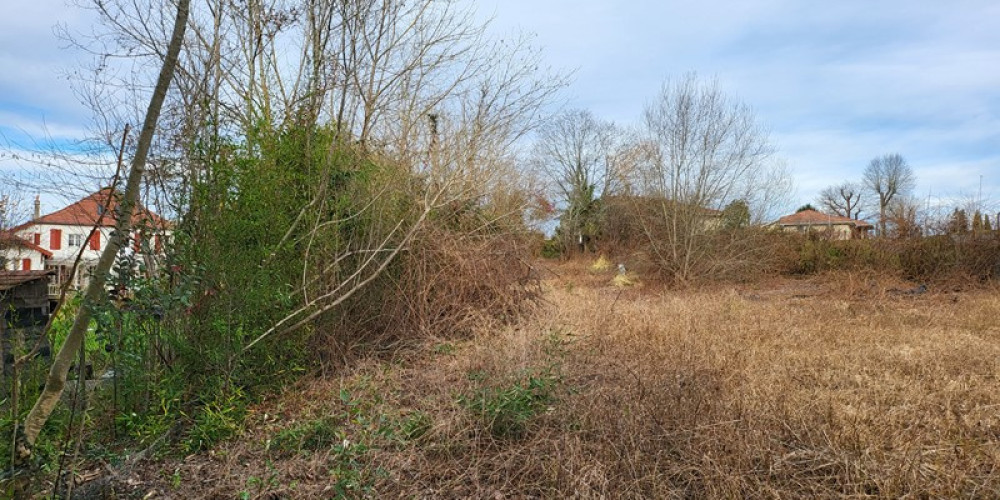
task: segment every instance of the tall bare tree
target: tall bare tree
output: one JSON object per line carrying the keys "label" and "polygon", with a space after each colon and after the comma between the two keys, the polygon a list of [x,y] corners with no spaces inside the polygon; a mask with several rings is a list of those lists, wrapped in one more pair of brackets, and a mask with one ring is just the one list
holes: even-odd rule
{"label": "tall bare tree", "polygon": [[888,210],[892,202],[897,196],[909,194],[915,187],[916,177],[911,167],[901,155],[894,153],[882,155],[871,160],[863,175],[863,181],[865,186],[877,195],[879,208],[879,235],[887,235],[887,224]]}
{"label": "tall bare tree", "polygon": [[845,182],[838,185],[830,186],[822,190],[817,201],[819,205],[836,214],[845,217],[855,219],[860,217],[862,204],[862,198],[864,191],[860,185],[852,182]]}
{"label": "tall bare tree", "polygon": [[614,160],[618,152],[619,133],[613,123],[602,121],[586,110],[571,110],[555,116],[541,127],[533,149],[533,160],[541,172],[549,179],[552,192],[562,213],[560,227],[564,247],[570,249],[592,237],[597,225],[598,199],[612,192],[613,187],[620,178],[613,170]]}
{"label": "tall bare tree", "polygon": [[666,83],[657,99],[647,105],[644,116],[644,127],[649,157],[636,168],[638,185],[645,204],[654,208],[654,217],[645,224],[650,245],[661,264],[677,280],[683,282],[690,280],[709,254],[705,236],[714,227],[710,219],[727,204],[736,199],[750,200],[754,191],[787,188],[787,182],[782,182],[779,169],[769,160],[774,151],[766,131],[759,123],[751,108],[724,93],[715,81],[701,82],[693,74],[679,80]]}

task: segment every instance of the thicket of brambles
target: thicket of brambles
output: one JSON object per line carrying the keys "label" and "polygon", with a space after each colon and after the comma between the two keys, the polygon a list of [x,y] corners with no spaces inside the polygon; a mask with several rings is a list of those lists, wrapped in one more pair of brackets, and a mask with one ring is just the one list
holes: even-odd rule
{"label": "thicket of brambles", "polygon": [[[380,1],[191,5],[189,33],[167,98],[145,185],[174,220],[172,241],[159,262],[146,262],[122,255],[107,278],[128,294],[93,297],[62,308],[46,336],[57,353],[69,337],[76,311],[85,308],[92,317],[73,373],[89,368],[103,384],[71,374],[58,404],[27,451],[23,435],[1,440],[0,458],[20,495],[50,487],[55,494],[68,495],[65,471],[103,454],[125,457],[168,450],[201,451],[238,430],[249,403],[316,369],[335,372],[359,356],[390,353],[424,339],[467,334],[473,322],[514,320],[538,298],[537,276],[532,274],[523,211],[531,196],[513,172],[515,144],[533,125],[539,108],[563,82],[538,67],[532,47],[517,40],[491,41],[471,14],[453,3]],[[165,47],[170,14],[128,3],[94,2],[120,52],[134,55],[135,47]],[[4,428],[19,429],[43,389],[45,362],[32,362],[15,377],[3,412]],[[121,136],[121,124],[131,121],[111,99],[93,100],[111,136]],[[121,85],[120,100],[141,103],[143,85]],[[112,82],[100,81],[94,92],[104,93]],[[152,63],[163,52],[143,51]],[[18,355],[32,350],[25,342]]]}

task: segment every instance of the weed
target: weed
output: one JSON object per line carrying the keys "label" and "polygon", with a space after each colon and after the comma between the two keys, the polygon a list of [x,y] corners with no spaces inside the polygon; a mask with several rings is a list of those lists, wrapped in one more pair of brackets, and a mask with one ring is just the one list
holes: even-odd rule
{"label": "weed", "polygon": [[171,487],[176,490],[181,486],[182,482],[182,476],[179,468],[175,468],[170,480],[171,482]]}
{"label": "weed", "polygon": [[377,469],[373,471],[366,467],[364,460],[370,449],[365,444],[352,442],[347,438],[333,446],[333,453],[329,474],[334,480],[332,487],[337,498],[352,498],[369,495],[374,491],[375,476],[382,471]]}
{"label": "weed", "polygon": [[399,424],[400,433],[402,438],[408,441],[415,441],[425,436],[432,426],[432,419],[430,415],[421,411],[417,411],[408,415],[401,420]]}
{"label": "weed", "polygon": [[447,342],[446,342],[435,345],[433,351],[435,354],[444,355],[450,355],[456,351],[456,347],[453,343]]}
{"label": "weed", "polygon": [[472,394],[459,396],[459,403],[464,407],[479,417],[489,430],[492,436],[499,439],[519,439],[527,435],[529,422],[550,404],[554,401],[554,390],[559,380],[549,372],[536,375],[530,375],[517,380],[505,387],[489,387],[476,389]]}
{"label": "weed", "polygon": [[612,263],[602,254],[590,267],[590,271],[594,273],[602,273],[610,269]]}
{"label": "weed", "polygon": [[268,442],[267,449],[289,454],[300,452],[304,450],[317,451],[330,448],[336,443],[344,439],[343,431],[339,427],[339,419],[329,416],[307,421],[280,431]]}
{"label": "weed", "polygon": [[193,418],[193,424],[187,433],[186,439],[181,443],[181,450],[185,453],[192,453],[206,450],[217,443],[234,435],[241,429],[246,412],[246,403],[238,394],[223,401],[213,401],[197,410]]}

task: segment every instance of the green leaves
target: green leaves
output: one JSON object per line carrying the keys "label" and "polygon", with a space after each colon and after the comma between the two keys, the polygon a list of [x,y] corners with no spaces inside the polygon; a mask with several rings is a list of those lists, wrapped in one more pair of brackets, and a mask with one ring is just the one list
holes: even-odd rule
{"label": "green leaves", "polygon": [[505,386],[478,388],[470,394],[460,395],[459,400],[460,404],[478,417],[495,439],[520,439],[528,433],[530,421],[547,408],[554,400],[554,392],[559,380],[550,370],[538,374],[528,375]]}

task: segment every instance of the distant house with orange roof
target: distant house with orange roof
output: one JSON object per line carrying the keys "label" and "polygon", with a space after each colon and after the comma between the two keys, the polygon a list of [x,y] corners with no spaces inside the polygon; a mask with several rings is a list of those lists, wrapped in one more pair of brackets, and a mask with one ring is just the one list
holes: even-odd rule
{"label": "distant house with orange roof", "polygon": [[866,238],[874,226],[866,221],[831,214],[827,214],[811,209],[807,209],[781,218],[773,225],[783,231],[805,233],[820,233],[823,237],[836,240],[844,240],[862,238]]}
{"label": "distant house with orange roof", "polygon": [[[0,236],[0,258],[6,263],[5,268],[12,270],[57,270],[52,285],[57,286],[69,280],[73,288],[82,289],[109,240],[116,223],[119,195],[108,188],[104,188],[52,213],[41,215],[40,201],[36,197],[34,216],[30,221],[15,227]],[[171,236],[170,223],[140,204],[131,216],[133,230],[128,251],[143,254],[161,254],[165,240]],[[79,255],[80,263],[76,273],[72,273],[72,268]]]}

